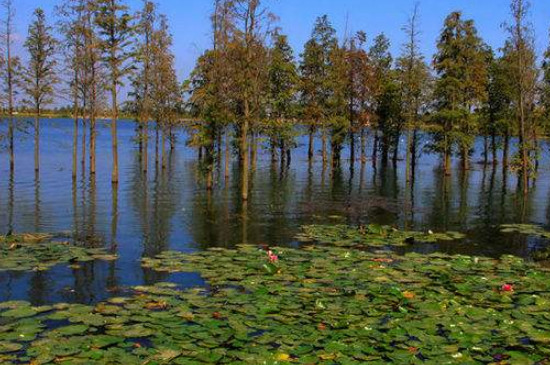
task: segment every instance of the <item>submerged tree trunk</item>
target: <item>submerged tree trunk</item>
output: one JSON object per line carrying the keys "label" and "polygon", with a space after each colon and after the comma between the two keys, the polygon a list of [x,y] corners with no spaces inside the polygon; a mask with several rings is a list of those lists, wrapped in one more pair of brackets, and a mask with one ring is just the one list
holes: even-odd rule
{"label": "submerged tree trunk", "polygon": [[365,128],[363,127],[361,128],[360,137],[360,146],[361,152],[360,150],[361,157],[360,155],[361,162],[363,165],[366,161],[366,143]]}
{"label": "submerged tree trunk", "polygon": [[224,176],[226,180],[229,178],[229,170],[230,150],[229,137],[229,133],[227,129],[226,128],[225,135],[225,151],[224,172]]}
{"label": "submerged tree trunk", "polygon": [[76,107],[75,108],[74,119],[73,134],[73,138],[72,159],[72,179],[76,181],[77,175],[77,159],[78,161],[77,153],[78,145],[77,147],[78,141],[78,111]]}
{"label": "submerged tree trunk", "polygon": [[167,132],[163,131],[162,136],[162,141],[161,145],[162,153],[162,164],[161,166],[163,170],[166,169],[167,165],[166,146],[166,133]]}
{"label": "submerged tree trunk", "polygon": [[314,154],[314,130],[313,126],[310,126],[309,131],[308,153],[308,160],[311,162],[313,158]]}
{"label": "submerged tree trunk", "polygon": [[508,168],[509,160],[509,150],[510,140],[510,136],[508,132],[505,133],[503,144],[503,148],[502,165],[504,173]]}
{"label": "submerged tree trunk", "polygon": [[112,156],[113,160],[112,173],[112,178],[111,180],[113,184],[118,184],[119,178],[118,155],[118,146],[117,123],[118,115],[117,92],[117,83],[113,81],[111,94],[112,100],[112,114],[111,127],[112,149]]}
{"label": "submerged tree trunk", "polygon": [[148,124],[148,119],[145,119],[143,123],[142,137],[143,141],[142,162],[142,164],[143,172],[147,173],[148,169],[148,143],[149,135]]}
{"label": "submerged tree trunk", "polygon": [[256,134],[253,132],[250,137],[251,147],[250,157],[251,161],[251,168],[252,170],[256,170],[257,162],[257,147],[258,149],[257,143]]}
{"label": "submerged tree trunk", "polygon": [[322,132],[322,159],[323,165],[327,165],[326,164],[328,160],[327,151],[327,143],[326,128],[323,127]]}
{"label": "submerged tree trunk", "polygon": [[159,124],[157,120],[155,130],[155,168],[158,169],[159,161]]}
{"label": "submerged tree trunk", "polygon": [[462,146],[461,151],[462,169],[465,170],[469,170],[469,152],[466,146]]}
{"label": "submerged tree trunk", "polygon": [[376,166],[378,157],[378,150],[379,138],[378,131],[376,130],[374,130],[374,137],[372,155],[372,160],[373,166]]}
{"label": "submerged tree trunk", "polygon": [[37,107],[37,110],[34,123],[35,134],[34,139],[34,154],[35,172],[38,172],[40,168],[40,107]]}
{"label": "submerged tree trunk", "polygon": [[94,115],[92,115],[90,121],[90,174],[93,174],[92,175],[96,173],[96,119]]}
{"label": "submerged tree trunk", "polygon": [[241,131],[241,152],[242,156],[241,183],[241,193],[243,202],[248,200],[248,187],[249,183],[248,179],[249,175],[249,162],[248,143],[248,139],[249,119],[250,111],[248,101],[246,98],[245,103],[245,111],[243,125]]}

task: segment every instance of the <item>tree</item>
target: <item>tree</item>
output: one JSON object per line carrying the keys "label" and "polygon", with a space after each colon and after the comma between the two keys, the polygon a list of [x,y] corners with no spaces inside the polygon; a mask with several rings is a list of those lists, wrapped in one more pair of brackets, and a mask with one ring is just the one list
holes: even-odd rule
{"label": "tree", "polygon": [[118,108],[118,88],[123,85],[123,78],[129,74],[131,68],[128,62],[132,55],[129,51],[129,47],[133,33],[133,28],[130,23],[131,17],[128,13],[128,7],[120,2],[120,0],[96,0],[96,14],[95,21],[99,29],[100,42],[100,46],[102,53],[102,59],[108,71],[109,83],[108,89],[111,93],[111,106],[112,110],[111,121],[112,152],[113,160],[112,183],[117,184],[119,180],[118,167],[118,150],[117,123],[119,111]]}
{"label": "tree", "polygon": [[13,48],[14,24],[15,10],[13,4],[13,0],[2,0],[2,6],[5,12],[3,22],[2,38],[4,42],[4,47],[5,55],[2,61],[2,80],[5,86],[5,92],[7,100],[8,122],[8,140],[10,160],[10,171],[13,175],[15,168],[15,148],[14,140],[15,126],[14,113],[17,91],[21,81],[21,66],[20,59],[13,55]]}
{"label": "tree", "polygon": [[30,58],[28,66],[25,71],[25,91],[28,96],[35,111],[35,171],[39,171],[39,126],[42,106],[53,102],[54,92],[54,87],[58,80],[56,73],[56,69],[57,62],[55,58],[55,49],[58,44],[52,34],[52,29],[46,22],[45,14],[43,10],[39,8],[34,13],[35,18],[29,27],[28,35],[25,46],[29,53]]}
{"label": "tree", "polygon": [[400,85],[402,98],[402,111],[407,135],[406,158],[406,178],[409,182],[411,178],[411,169],[414,171],[417,156],[418,132],[420,125],[421,115],[426,106],[428,100],[429,78],[430,76],[428,67],[425,62],[424,57],[421,53],[419,47],[419,38],[420,34],[419,25],[419,5],[417,2],[412,13],[403,29],[407,36],[408,40],[402,47],[402,54],[397,60],[398,77]]}
{"label": "tree", "polygon": [[291,120],[295,116],[296,108],[296,96],[298,81],[299,81],[292,48],[288,45],[288,37],[277,32],[274,36],[274,43],[273,47],[270,51],[269,64],[268,117],[268,124],[267,129],[270,140],[272,152],[272,159],[275,159],[275,150],[279,148],[281,161],[285,158],[285,154],[290,155],[290,150],[294,145],[294,125]]}
{"label": "tree", "polygon": [[196,123],[191,130],[193,134],[190,144],[202,150],[204,148],[206,154],[203,165],[206,173],[206,186],[209,191],[213,186],[213,170],[215,160],[220,158],[221,140],[222,134],[226,132],[226,177],[228,177],[229,146],[226,129],[229,122],[235,119],[234,95],[232,91],[232,86],[235,82],[234,68],[229,63],[229,45],[234,25],[234,13],[233,4],[229,1],[216,0],[212,17],[213,39],[213,47],[205,52],[198,60],[189,80],[186,81],[185,87],[190,94],[189,103],[192,115],[198,117],[200,122]]}
{"label": "tree", "polygon": [[373,44],[369,50],[369,56],[371,63],[373,72],[372,87],[372,102],[373,118],[372,125],[375,130],[375,139],[373,149],[373,163],[375,163],[377,158],[377,152],[379,148],[379,139],[378,130],[382,131],[382,157],[386,161],[392,144],[397,138],[400,133],[400,126],[399,117],[392,114],[397,110],[392,106],[396,103],[392,100],[396,97],[394,80],[395,74],[392,70],[393,58],[390,52],[390,40],[383,34],[379,34],[375,39]]}
{"label": "tree", "polygon": [[472,20],[463,20],[461,12],[453,12],[446,19],[437,45],[438,51],[434,58],[434,68],[438,77],[436,81],[434,93],[437,112],[435,119],[439,129],[434,135],[434,148],[443,153],[445,174],[450,174],[450,162],[453,146],[457,145],[462,157],[462,169],[469,169],[468,160],[476,129],[476,122],[472,113],[480,108],[486,97],[486,87],[488,80],[487,65],[488,53],[487,49],[478,35]]}
{"label": "tree", "polygon": [[359,31],[350,41],[349,48],[347,52],[348,64],[348,91],[347,91],[350,125],[349,137],[350,143],[350,158],[353,165],[355,158],[355,136],[358,131],[360,132],[361,148],[361,160],[363,164],[366,160],[366,141],[365,128],[369,123],[371,115],[371,111],[370,106],[372,99],[373,70],[368,53],[365,49],[366,39],[366,35],[363,31]]}
{"label": "tree", "polygon": [[[84,113],[83,123],[86,124],[86,118],[90,120],[89,131],[89,144],[90,158],[89,168],[91,176],[96,174],[96,124],[99,107],[105,87],[105,82],[104,71],[101,66],[101,40],[98,35],[97,26],[95,19],[97,12],[96,0],[83,0],[78,3],[78,10],[80,17],[79,23],[75,24],[77,33],[82,37],[83,49],[81,60],[78,61],[82,74],[79,81],[82,97],[82,101]],[[83,133],[83,160],[85,155],[85,133]]]}
{"label": "tree", "polygon": [[136,71],[131,77],[132,89],[129,95],[131,99],[132,109],[137,116],[138,121],[140,150],[142,161],[142,170],[147,173],[148,167],[148,127],[152,113],[152,99],[153,77],[152,70],[153,48],[152,40],[158,15],[156,13],[156,6],[152,1],[145,0],[142,11],[138,13],[138,20],[136,28],[138,39],[137,44],[134,50],[135,57]]}
{"label": "tree", "polygon": [[345,44],[341,46],[337,45],[332,47],[329,56],[329,63],[327,79],[327,109],[326,113],[327,125],[330,129],[331,137],[332,165],[333,168],[339,167],[341,158],[341,152],[346,138],[349,134],[352,116],[351,103],[353,98],[351,66],[348,45]]}
{"label": "tree", "polygon": [[326,131],[325,124],[330,114],[328,103],[331,91],[329,75],[331,54],[332,50],[338,46],[335,30],[329,20],[327,14],[318,18],[315,23],[311,38],[305,45],[300,66],[301,86],[300,94],[303,113],[303,118],[310,122],[308,155],[311,161],[313,154],[313,137],[318,125],[321,125],[322,135],[322,141],[323,145],[322,150],[323,162],[327,162],[326,143]]}
{"label": "tree", "polygon": [[[481,131],[491,139],[491,145],[493,164],[497,164],[497,137],[503,137],[504,153],[503,160],[503,168],[506,168],[508,147],[510,137],[513,131],[512,126],[510,123],[513,119],[512,101],[514,96],[511,71],[506,57],[492,57],[489,68],[489,72],[488,95],[485,120],[481,127]],[[508,46],[505,46],[504,53],[507,53]],[[487,158],[488,151],[485,152]]]}
{"label": "tree", "polygon": [[233,11],[235,15],[236,22],[234,38],[230,45],[230,54],[229,59],[235,63],[235,89],[237,90],[235,102],[239,105],[240,110],[237,127],[240,138],[241,171],[242,175],[241,184],[241,194],[244,201],[248,200],[249,179],[249,158],[248,154],[249,148],[248,137],[255,120],[259,120],[262,115],[263,102],[266,91],[267,67],[267,51],[265,45],[265,38],[268,33],[266,29],[273,17],[261,4],[261,0],[237,0]]}
{"label": "tree", "polygon": [[512,18],[512,22],[507,25],[510,49],[506,56],[511,68],[511,74],[515,91],[514,100],[514,107],[517,120],[517,127],[519,135],[519,145],[520,177],[521,187],[524,194],[528,194],[529,188],[528,183],[532,165],[529,155],[531,149],[533,149],[531,136],[535,134],[532,111],[534,106],[536,82],[537,78],[536,57],[534,49],[534,43],[533,30],[527,21],[527,17],[530,4],[527,0],[512,0],[510,6]]}
{"label": "tree", "polygon": [[[86,70],[84,69],[86,52],[85,47],[84,18],[85,0],[70,0],[63,3],[55,9],[60,16],[59,27],[64,40],[58,44],[62,47],[62,52],[66,66],[70,71],[70,79],[66,81],[68,85],[68,98],[73,102],[72,109],[74,125],[73,130],[73,149],[72,174],[73,182],[77,177],[78,142],[79,128],[79,119],[81,114],[85,113],[86,104],[85,95]],[[82,133],[82,171],[84,172],[85,166],[86,132],[85,118],[83,116],[82,121],[83,126]]]}
{"label": "tree", "polygon": [[[173,41],[169,29],[167,19],[162,14],[159,18],[159,25],[153,34],[152,41],[153,52],[151,65],[153,78],[152,79],[152,115],[156,121],[157,127],[157,131],[156,143],[158,152],[158,138],[159,129],[162,129],[162,167],[166,168],[166,159],[165,144],[167,135],[172,138],[171,132],[181,106],[181,90],[177,78],[174,63],[174,56],[170,49]],[[156,160],[158,164],[158,153],[157,152]]]}

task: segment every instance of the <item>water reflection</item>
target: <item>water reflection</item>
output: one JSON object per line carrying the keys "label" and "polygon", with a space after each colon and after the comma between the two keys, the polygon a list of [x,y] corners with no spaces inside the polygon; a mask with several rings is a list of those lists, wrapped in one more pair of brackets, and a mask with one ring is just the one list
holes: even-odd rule
{"label": "water reflection", "polygon": [[[529,222],[547,224],[550,214],[550,182],[549,161],[543,160],[530,194],[526,196],[516,191],[516,177],[480,154],[474,157],[471,170],[462,172],[456,168],[449,177],[442,174],[439,156],[424,154],[416,156],[416,164],[407,172],[402,161],[382,163],[374,148],[376,135],[372,133],[361,142],[361,158],[355,162],[348,150],[342,151],[342,163],[334,168],[319,157],[312,161],[308,159],[308,137],[304,137],[292,155],[273,161],[269,152],[259,149],[255,152],[256,167],[250,171],[250,200],[243,204],[241,198],[238,160],[225,158],[230,152],[227,134],[216,165],[214,190],[207,190],[196,151],[185,147],[186,136],[179,132],[175,150],[152,127],[149,138],[155,143],[135,143],[135,124],[120,122],[120,184],[110,184],[110,140],[107,126],[98,120],[95,131],[88,131],[84,121],[78,132],[80,166],[76,179],[72,179],[73,121],[49,120],[42,123],[42,152],[40,176],[34,173],[32,140],[18,142],[16,154],[20,162],[12,174],[5,154],[0,157],[0,181],[0,230],[4,233],[12,231],[72,232],[76,243],[106,248],[119,255],[119,261],[83,263],[79,268],[60,265],[47,272],[25,273],[0,273],[0,300],[31,298],[36,305],[57,301],[93,302],[118,294],[128,286],[170,280],[185,286],[200,285],[203,279],[193,274],[170,275],[142,269],[139,262],[142,257],[155,255],[167,249],[190,251],[215,246],[227,248],[239,243],[292,245],[300,225],[314,223],[337,223],[360,224],[373,222],[420,230],[469,230],[472,243],[432,245],[411,248],[422,252],[439,251],[497,256],[508,253],[525,256],[545,243],[500,235],[493,225],[511,222]],[[85,147],[90,132],[96,134],[96,174],[91,173],[86,165],[92,155]],[[321,151],[321,141],[315,140],[314,151]],[[479,139],[477,151],[483,151],[483,140]],[[366,150],[372,150],[369,162]],[[418,144],[424,139],[419,135]]]}

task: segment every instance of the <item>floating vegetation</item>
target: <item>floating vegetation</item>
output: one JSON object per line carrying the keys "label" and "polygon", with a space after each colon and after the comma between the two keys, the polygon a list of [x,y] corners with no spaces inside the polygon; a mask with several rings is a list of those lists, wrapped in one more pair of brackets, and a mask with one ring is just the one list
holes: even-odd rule
{"label": "floating vegetation", "polygon": [[163,271],[196,271],[209,280],[209,287],[181,291],[171,284],[135,287],[136,295],[126,298],[114,298],[94,306],[60,304],[36,308],[25,302],[0,303],[0,363],[65,364],[319,364],[389,363],[434,364],[545,364],[550,358],[550,317],[547,310],[550,303],[550,272],[513,257],[504,257],[500,260],[459,256],[409,254],[405,256],[375,254],[335,247],[315,247],[302,250],[282,249],[268,254],[248,245],[234,250],[213,250],[189,255],[177,252],[166,252],[156,258],[143,260],[143,266]]}
{"label": "floating vegetation", "polygon": [[500,226],[500,231],[503,233],[517,233],[525,235],[534,236],[543,238],[550,239],[550,232],[545,230],[543,227],[537,225],[529,224],[505,224]]}
{"label": "floating vegetation", "polygon": [[55,265],[62,263],[74,263],[96,260],[113,260],[118,259],[116,255],[109,254],[106,250],[98,248],[88,248],[71,245],[67,242],[49,241],[53,236],[45,234],[23,234],[25,235],[4,236],[0,236],[0,271],[37,271],[46,270]]}
{"label": "floating vegetation", "polygon": [[345,225],[310,225],[302,227],[302,231],[297,237],[298,240],[305,242],[316,242],[341,247],[369,247],[392,246],[404,246],[416,243],[433,243],[439,241],[451,241],[465,238],[465,234],[450,231],[443,233],[404,231],[400,231],[394,228],[388,226],[372,225],[360,226],[356,227]]}

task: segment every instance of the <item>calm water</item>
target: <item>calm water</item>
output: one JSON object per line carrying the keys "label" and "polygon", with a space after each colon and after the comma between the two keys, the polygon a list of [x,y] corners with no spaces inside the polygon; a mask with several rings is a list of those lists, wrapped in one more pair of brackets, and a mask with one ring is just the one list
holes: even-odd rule
{"label": "calm water", "polygon": [[[25,299],[37,304],[62,301],[90,303],[123,293],[128,286],[161,281],[172,281],[186,287],[204,284],[197,274],[165,275],[140,268],[139,259],[168,249],[191,251],[214,246],[227,247],[242,242],[292,246],[300,225],[312,223],[380,223],[421,230],[454,230],[467,231],[471,234],[466,242],[415,247],[419,251],[440,251],[495,256],[508,253],[526,257],[547,243],[538,240],[498,235],[495,225],[512,222],[528,222],[548,225],[550,210],[550,161],[545,157],[541,162],[538,176],[531,193],[526,199],[516,193],[516,175],[502,173],[501,168],[481,164],[482,141],[478,140],[471,170],[466,175],[456,170],[450,178],[442,178],[438,156],[425,153],[420,157],[413,188],[406,184],[404,162],[398,162],[397,167],[355,163],[355,169],[350,169],[347,150],[343,155],[342,169],[337,172],[324,171],[320,162],[308,165],[305,137],[300,139],[300,147],[294,151],[291,165],[287,168],[272,165],[268,151],[262,150],[259,155],[257,170],[252,174],[250,199],[245,210],[241,203],[237,163],[231,163],[232,175],[227,183],[221,178],[212,195],[207,194],[200,179],[196,151],[185,146],[186,135],[180,132],[176,150],[170,155],[168,168],[164,171],[156,169],[152,160],[147,179],[141,172],[133,122],[119,122],[120,186],[114,193],[110,180],[111,167],[109,126],[105,122],[98,125],[97,172],[94,181],[80,170],[76,185],[71,180],[72,148],[72,120],[43,120],[41,134],[41,170],[39,178],[35,178],[31,129],[18,131],[15,177],[9,175],[8,155],[5,150],[0,151],[0,232],[5,233],[12,229],[17,232],[70,232],[87,244],[106,247],[120,255],[120,259],[112,263],[87,263],[77,271],[61,265],[42,273],[0,273],[0,300]],[[150,157],[155,153],[151,144]]]}

